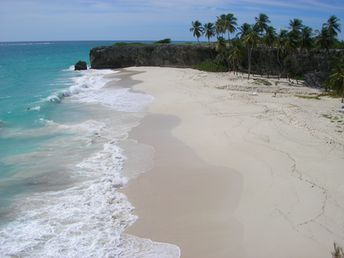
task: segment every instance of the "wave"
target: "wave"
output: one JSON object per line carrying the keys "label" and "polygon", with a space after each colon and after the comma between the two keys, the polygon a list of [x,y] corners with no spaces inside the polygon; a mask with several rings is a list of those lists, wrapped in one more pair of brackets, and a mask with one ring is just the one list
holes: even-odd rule
{"label": "wave", "polygon": [[59,103],[66,97],[70,97],[70,96],[78,94],[82,92],[89,91],[97,89],[104,87],[106,83],[111,80],[103,77],[108,74],[112,74],[116,72],[109,70],[94,70],[90,69],[85,71],[77,72],[77,76],[72,78],[72,85],[67,89],[56,92],[45,99],[50,102]]}
{"label": "wave", "polygon": [[[122,150],[114,138],[119,138],[113,128],[100,121],[90,120],[78,124],[70,125],[60,124],[50,120],[43,120],[49,130],[53,128],[58,131],[75,132],[78,138],[82,138],[86,145],[93,145],[96,138],[104,142],[101,149],[70,168],[71,176],[77,180],[72,187],[63,190],[38,193],[17,201],[14,205],[15,219],[0,229],[0,257],[7,257],[116,257],[127,258],[131,257],[160,258],[176,258],[180,256],[180,251],[178,247],[173,245],[154,242],[150,240],[121,234],[137,220],[137,216],[133,215],[133,207],[125,195],[118,191],[127,185],[128,179],[122,175],[123,166],[127,158],[123,155]],[[34,157],[44,161],[45,156],[56,157],[56,150],[63,142],[59,139],[52,145],[48,146],[52,152],[42,153],[42,158],[35,152]],[[16,163],[24,157],[12,157],[12,162]],[[126,125],[120,134],[124,134],[131,126]],[[23,158],[33,159],[28,156]]]}
{"label": "wave", "polygon": [[57,191],[44,194],[36,194],[17,204],[24,212],[0,231],[0,252],[1,256],[48,257],[111,257],[118,257],[123,250],[120,245],[121,241],[121,233],[137,219],[132,213],[133,208],[124,195],[117,191],[127,183],[126,178],[122,177],[120,172],[125,158],[114,141],[104,144],[104,149],[75,166],[75,172],[80,174],[87,179],[73,187],[62,191]]}
{"label": "wave", "polygon": [[111,87],[106,87],[107,82],[119,80],[112,77],[108,77],[105,75],[115,74],[116,72],[112,70],[98,70],[88,69],[90,70],[76,72],[76,76],[72,78],[72,86],[64,90],[56,92],[48,97],[46,100],[55,103],[61,103],[65,97],[69,97],[73,100],[81,103],[98,104],[120,111],[131,112],[136,112],[140,111],[153,100],[152,96],[145,94],[131,91],[129,88]]}

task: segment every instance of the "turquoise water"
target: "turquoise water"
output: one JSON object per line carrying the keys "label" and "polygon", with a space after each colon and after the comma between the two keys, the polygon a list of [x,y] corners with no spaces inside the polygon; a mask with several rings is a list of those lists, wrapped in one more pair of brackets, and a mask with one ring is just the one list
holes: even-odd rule
{"label": "turquoise water", "polygon": [[[146,114],[145,107],[154,100],[152,96],[126,88],[113,70],[101,70],[73,71],[72,66],[79,60],[88,60],[89,50],[95,46],[112,44],[112,42],[53,42],[29,43],[0,43],[0,257],[86,257],[179,257],[180,250],[176,246],[154,242],[123,234],[123,232],[137,220],[134,209],[127,198],[120,190],[136,175],[141,173],[141,169],[131,165],[124,175],[122,167],[136,157],[140,161],[142,153],[136,151],[137,143],[127,138],[130,130],[139,124]],[[130,154],[128,159],[124,154]]]}
{"label": "turquoise water", "polygon": [[92,47],[112,44],[113,42],[28,42],[25,43],[0,43],[0,208],[5,208],[16,194],[31,190],[31,186],[24,174],[30,164],[21,161],[7,162],[5,161],[12,156],[36,151],[47,141],[59,136],[56,133],[39,135],[22,133],[45,126],[43,120],[58,121],[67,117],[73,120],[73,111],[75,117],[80,117],[83,112],[79,112],[67,105],[58,105],[45,100],[52,93],[69,87],[71,83],[70,78],[76,75],[67,69],[79,60],[89,60],[89,52]]}

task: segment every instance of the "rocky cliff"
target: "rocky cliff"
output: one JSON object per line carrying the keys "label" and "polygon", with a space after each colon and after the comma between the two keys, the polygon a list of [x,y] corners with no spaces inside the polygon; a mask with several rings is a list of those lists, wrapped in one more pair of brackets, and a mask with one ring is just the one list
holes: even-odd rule
{"label": "rocky cliff", "polygon": [[204,61],[215,58],[216,52],[214,48],[206,46],[192,45],[155,45],[135,45],[115,46],[101,47],[93,48],[90,52],[90,57],[91,67],[95,69],[120,68],[134,66],[155,66],[178,67],[184,68],[185,67],[191,67]]}

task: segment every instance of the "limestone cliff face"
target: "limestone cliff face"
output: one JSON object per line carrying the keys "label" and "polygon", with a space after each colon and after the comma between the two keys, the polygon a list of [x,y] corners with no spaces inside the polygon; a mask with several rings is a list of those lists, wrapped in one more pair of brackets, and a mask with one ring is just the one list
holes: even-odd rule
{"label": "limestone cliff face", "polygon": [[191,67],[204,61],[212,59],[216,56],[216,52],[214,48],[206,46],[190,45],[136,45],[129,46],[113,46],[93,48],[90,52],[90,57],[91,67],[95,69],[117,68],[121,68],[133,66],[154,66],[177,67]]}

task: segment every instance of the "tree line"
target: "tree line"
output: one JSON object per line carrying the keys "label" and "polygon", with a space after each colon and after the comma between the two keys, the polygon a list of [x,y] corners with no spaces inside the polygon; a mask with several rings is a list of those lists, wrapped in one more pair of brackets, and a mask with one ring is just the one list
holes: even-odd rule
{"label": "tree line", "polygon": [[[336,48],[344,48],[344,42],[338,40],[338,35],[341,31],[341,26],[339,18],[334,15],[330,16],[323,24],[320,30],[315,30],[310,27],[305,25],[301,19],[296,18],[289,21],[288,29],[282,29],[278,31],[272,26],[268,15],[262,13],[257,16],[253,24],[245,23],[239,26],[234,14],[230,13],[220,15],[214,23],[210,22],[202,24],[199,20],[193,21],[190,30],[199,43],[202,36],[207,38],[209,45],[212,38],[217,37],[216,46],[218,54],[217,59],[226,61],[229,67],[234,71],[238,69],[239,63],[243,57],[242,50],[246,49],[248,80],[251,74],[252,53],[255,48],[264,48],[277,51],[276,57],[279,64],[281,55],[287,56],[287,54],[315,49],[321,49],[327,52],[331,49]],[[336,71],[332,72],[331,81],[341,84],[338,88],[344,88],[344,64],[339,67],[335,67]],[[341,74],[342,77],[334,76],[334,74]]]}

